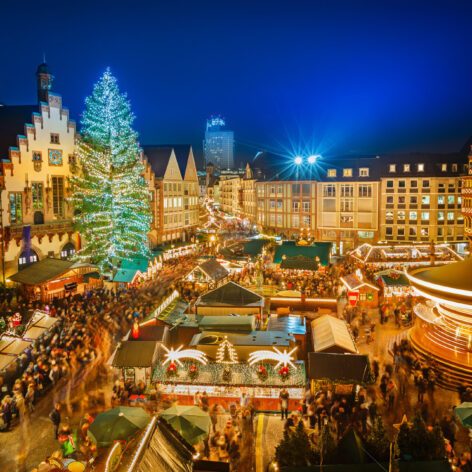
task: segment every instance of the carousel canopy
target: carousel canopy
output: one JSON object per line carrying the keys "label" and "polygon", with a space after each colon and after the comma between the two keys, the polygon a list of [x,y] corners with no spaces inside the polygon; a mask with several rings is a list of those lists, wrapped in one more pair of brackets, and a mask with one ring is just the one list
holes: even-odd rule
{"label": "carousel canopy", "polygon": [[278,246],[274,258],[274,263],[279,264],[283,262],[284,255],[286,259],[294,259],[301,256],[305,259],[311,259],[316,261],[317,256],[321,265],[325,266],[329,264],[330,260],[330,254],[332,243],[326,242],[318,242],[308,246],[301,246],[293,244],[290,242],[285,241],[281,246]]}
{"label": "carousel canopy", "polygon": [[358,353],[357,348],[346,324],[344,321],[329,315],[324,315],[311,322],[314,352],[343,352]]}
{"label": "carousel canopy", "polygon": [[201,296],[195,305],[212,306],[264,306],[264,298],[261,296],[233,282],[229,282]]}

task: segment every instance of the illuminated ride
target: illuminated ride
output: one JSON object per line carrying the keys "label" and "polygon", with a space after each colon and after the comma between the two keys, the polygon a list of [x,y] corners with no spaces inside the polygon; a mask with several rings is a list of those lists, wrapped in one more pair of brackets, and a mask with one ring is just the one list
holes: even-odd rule
{"label": "illuminated ride", "polygon": [[424,297],[426,301],[415,306],[416,322],[408,335],[413,348],[422,358],[428,361],[434,360],[440,373],[439,383],[447,388],[454,389],[465,382],[472,383],[472,259],[468,258],[460,262],[434,267],[423,267],[410,270],[406,275],[418,295]]}

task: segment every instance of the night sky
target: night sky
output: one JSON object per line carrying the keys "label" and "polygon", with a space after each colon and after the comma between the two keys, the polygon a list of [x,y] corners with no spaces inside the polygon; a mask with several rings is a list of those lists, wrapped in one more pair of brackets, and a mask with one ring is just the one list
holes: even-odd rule
{"label": "night sky", "polygon": [[37,1],[1,1],[0,101],[6,104],[35,104],[35,71],[44,54],[56,77],[55,88],[74,117],[79,117],[85,98],[108,65],[118,78],[121,90],[127,91],[136,119],[135,125],[143,144],[174,143],[191,143],[200,154],[206,117],[220,112],[235,133],[238,154],[241,159],[263,149],[283,154],[312,153],[376,153],[404,151],[458,151],[472,132],[472,1],[356,1],[316,0],[208,2],[202,1],[109,1],[53,2]]}

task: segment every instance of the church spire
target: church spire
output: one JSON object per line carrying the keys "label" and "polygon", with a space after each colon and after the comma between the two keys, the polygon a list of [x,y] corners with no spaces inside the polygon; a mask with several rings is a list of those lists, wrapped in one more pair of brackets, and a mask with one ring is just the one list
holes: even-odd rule
{"label": "church spire", "polygon": [[45,60],[45,55],[43,52],[43,63],[39,65],[36,74],[37,80],[37,84],[38,102],[48,102],[48,92],[52,91],[54,77],[51,73],[49,68]]}

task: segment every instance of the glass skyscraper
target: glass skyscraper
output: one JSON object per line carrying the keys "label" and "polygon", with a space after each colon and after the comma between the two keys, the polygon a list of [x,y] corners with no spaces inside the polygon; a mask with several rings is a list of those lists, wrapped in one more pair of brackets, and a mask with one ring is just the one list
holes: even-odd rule
{"label": "glass skyscraper", "polygon": [[219,169],[233,169],[234,165],[234,132],[225,129],[225,120],[219,115],[217,116],[212,116],[207,120],[206,124],[205,139],[203,143],[205,165],[211,162]]}

